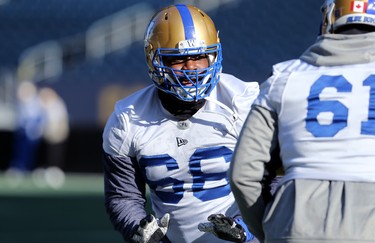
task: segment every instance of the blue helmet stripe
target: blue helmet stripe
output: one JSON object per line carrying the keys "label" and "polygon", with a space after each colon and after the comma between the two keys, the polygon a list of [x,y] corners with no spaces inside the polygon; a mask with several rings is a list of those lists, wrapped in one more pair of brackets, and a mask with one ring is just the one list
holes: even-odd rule
{"label": "blue helmet stripe", "polygon": [[187,6],[183,4],[177,4],[176,7],[178,10],[182,19],[183,24],[184,28],[185,36],[185,40],[194,39],[195,39],[195,30],[193,20],[189,10]]}

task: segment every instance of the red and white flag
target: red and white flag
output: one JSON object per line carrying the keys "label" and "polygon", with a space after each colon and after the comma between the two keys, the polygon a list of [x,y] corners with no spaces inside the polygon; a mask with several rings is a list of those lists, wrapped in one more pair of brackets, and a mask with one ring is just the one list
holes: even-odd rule
{"label": "red and white flag", "polygon": [[362,13],[366,12],[367,6],[367,2],[359,1],[352,1],[351,4],[351,11],[353,12],[357,12]]}

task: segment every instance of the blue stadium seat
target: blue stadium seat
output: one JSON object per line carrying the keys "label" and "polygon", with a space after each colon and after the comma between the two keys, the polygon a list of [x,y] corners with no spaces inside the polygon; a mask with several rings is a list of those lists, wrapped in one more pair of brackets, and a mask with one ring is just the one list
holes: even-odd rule
{"label": "blue stadium seat", "polygon": [[[319,9],[321,1],[305,1],[291,0],[287,1],[241,0],[235,0],[232,4],[228,3],[207,12],[217,25],[223,47],[223,71],[237,76],[247,81],[264,81],[270,73],[273,64],[292,58],[298,57],[316,38],[321,18]],[[84,33],[92,23],[104,17],[140,2],[144,2],[156,10],[166,2],[150,0],[145,1],[133,0],[82,0],[78,1],[74,0],[16,0],[0,6],[0,66],[16,67],[19,55],[27,48],[47,40],[60,40],[74,35],[78,33]],[[55,79],[53,84],[63,96],[72,112],[72,119],[78,122],[83,122],[95,120],[95,98],[102,87],[109,83],[122,83],[126,85],[133,82],[150,83],[145,62],[142,43],[133,43],[130,48],[107,56],[102,60],[77,63],[77,66],[66,69],[62,76]],[[77,94],[79,98],[79,88],[84,89],[88,101],[82,102],[84,114],[75,105]]]}

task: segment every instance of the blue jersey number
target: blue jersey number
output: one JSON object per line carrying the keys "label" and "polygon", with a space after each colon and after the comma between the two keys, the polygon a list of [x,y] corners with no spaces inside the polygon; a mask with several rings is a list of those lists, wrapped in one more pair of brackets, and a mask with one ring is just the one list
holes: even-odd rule
{"label": "blue jersey number", "polygon": [[[306,120],[306,129],[316,137],[332,137],[347,126],[348,114],[348,108],[341,102],[334,100],[320,100],[319,96],[323,89],[330,87],[336,88],[337,92],[352,92],[352,85],[342,76],[329,76],[323,75],[312,85],[308,99],[308,108]],[[370,135],[375,135],[375,76],[371,74],[363,83],[364,86],[370,86],[370,100],[368,109],[369,111],[368,116],[368,120],[361,123],[361,134]],[[317,117],[322,112],[331,112],[333,116],[331,124],[319,124]]]}
{"label": "blue jersey number", "polygon": [[[201,164],[202,160],[205,160],[219,158],[224,158],[226,164],[230,162],[232,155],[232,151],[224,146],[217,147],[197,149],[193,155],[189,158],[189,172],[192,178],[192,188],[187,190],[192,190],[194,196],[202,201],[207,201],[226,196],[230,193],[230,188],[229,183],[221,187],[217,187],[208,189],[204,189],[204,185],[206,181],[219,181],[223,179],[227,180],[226,171],[214,173],[203,173]],[[146,167],[162,166],[166,166],[168,171],[178,170],[180,169],[176,160],[167,154],[162,154],[164,155],[142,157],[139,162],[142,171],[151,190],[154,190],[155,194],[164,202],[168,203],[177,204],[182,198],[185,190],[184,186],[185,182],[171,177],[166,177],[157,181],[148,180],[146,174]],[[157,190],[157,187],[164,187],[168,185],[172,185],[172,191],[163,191]]]}

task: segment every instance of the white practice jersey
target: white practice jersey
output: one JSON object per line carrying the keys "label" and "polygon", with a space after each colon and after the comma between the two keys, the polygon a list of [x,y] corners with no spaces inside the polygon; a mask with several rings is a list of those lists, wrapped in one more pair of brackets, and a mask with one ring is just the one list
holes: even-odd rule
{"label": "white practice jersey", "polygon": [[167,213],[172,217],[167,235],[172,242],[223,242],[211,234],[200,232],[197,225],[202,222],[207,222],[207,218],[210,214],[221,213],[232,216],[239,215],[227,178],[227,172],[240,130],[254,100],[257,96],[259,91],[258,82],[243,82],[231,75],[221,74],[220,81],[209,97],[218,101],[231,109],[237,116],[212,101],[206,101],[205,105],[192,117],[187,120],[178,120],[164,109],[161,104],[155,86],[148,86],[116,104],[114,112],[108,122],[104,134],[104,149],[106,153],[118,156],[126,156],[136,158],[143,175],[150,189],[150,193],[153,209],[158,218]]}
{"label": "white practice jersey", "polygon": [[260,105],[278,114],[279,139],[281,155],[286,173],[284,180],[299,178],[330,180],[361,181],[375,181],[375,63],[361,64],[327,67],[321,67],[310,65],[300,60],[291,60],[274,66],[274,75],[261,86],[261,93],[255,104]]}

